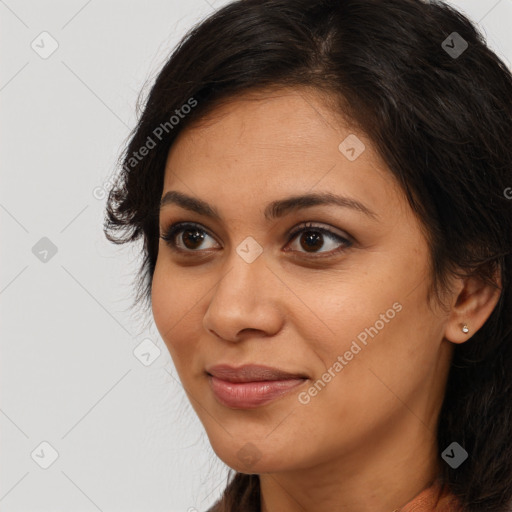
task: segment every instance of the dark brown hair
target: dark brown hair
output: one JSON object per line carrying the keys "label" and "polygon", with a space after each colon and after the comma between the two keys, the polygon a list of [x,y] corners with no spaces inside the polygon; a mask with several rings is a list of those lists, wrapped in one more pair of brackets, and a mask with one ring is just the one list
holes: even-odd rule
{"label": "dark brown hair", "polygon": [[[431,253],[432,290],[439,294],[458,269],[492,284],[497,273],[501,274],[502,287],[499,302],[482,328],[463,344],[456,345],[437,431],[440,451],[456,440],[470,456],[457,470],[442,461],[442,479],[451,491],[460,498],[466,512],[505,512],[512,498],[512,199],[512,75],[507,67],[487,45],[477,27],[458,11],[441,1],[397,0],[237,0],[225,6],[190,30],[173,52],[153,84],[139,120],[124,151],[121,170],[108,197],[104,231],[109,240],[118,244],[143,239],[143,258],[137,278],[137,294],[133,305],[150,307],[151,284],[157,257],[159,237],[158,210],[163,187],[164,169],[169,149],[180,132],[213,111],[216,105],[243,92],[277,86],[312,88],[332,99],[333,108],[369,136],[405,193],[427,236]],[[259,510],[259,476],[235,473],[215,510]],[[151,145],[143,158],[133,156]]]}

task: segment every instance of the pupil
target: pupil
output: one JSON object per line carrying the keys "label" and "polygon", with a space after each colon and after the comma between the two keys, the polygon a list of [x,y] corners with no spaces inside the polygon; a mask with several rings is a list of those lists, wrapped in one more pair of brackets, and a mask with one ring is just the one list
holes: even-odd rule
{"label": "pupil", "polygon": [[[204,237],[199,230],[191,231],[193,230],[187,230],[185,231],[184,232],[184,243],[187,248],[196,248],[197,247],[193,244],[201,245],[200,244],[204,238]],[[192,241],[192,247],[188,245],[187,241]]]}
{"label": "pupil", "polygon": [[321,241],[321,234],[317,232],[311,231],[303,234],[300,241],[304,241],[309,248],[317,249],[321,248],[323,244]]}

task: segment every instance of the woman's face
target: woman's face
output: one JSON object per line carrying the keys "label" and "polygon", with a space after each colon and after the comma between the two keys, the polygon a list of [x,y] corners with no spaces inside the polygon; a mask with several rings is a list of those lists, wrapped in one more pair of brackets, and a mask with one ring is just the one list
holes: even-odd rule
{"label": "woman's face", "polygon": [[[367,137],[339,121],[313,92],[286,89],[259,97],[244,95],[216,109],[207,124],[183,130],[168,155],[162,198],[172,190],[192,199],[186,202],[167,201],[160,211],[160,234],[177,222],[194,223],[174,235],[175,250],[161,238],[152,289],[152,304],[155,323],[172,356],[179,377],[217,455],[230,467],[245,473],[290,471],[336,461],[350,462],[352,472],[378,453],[386,458],[389,467],[433,449],[436,416],[441,405],[452,346],[443,336],[448,317],[439,308],[427,306],[427,290],[430,283],[428,247],[416,217]],[[211,378],[206,371],[223,364],[237,368],[244,365],[263,365],[305,377],[267,385],[223,383]],[[294,198],[326,195],[343,197],[338,203]],[[193,208],[195,200],[218,214],[218,218]]]}

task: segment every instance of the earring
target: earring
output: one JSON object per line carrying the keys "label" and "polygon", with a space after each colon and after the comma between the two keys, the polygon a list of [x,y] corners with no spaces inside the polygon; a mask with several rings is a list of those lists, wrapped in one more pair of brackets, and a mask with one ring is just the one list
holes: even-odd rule
{"label": "earring", "polygon": [[469,328],[468,328],[467,324],[464,324],[462,328],[462,332],[467,333],[469,332]]}

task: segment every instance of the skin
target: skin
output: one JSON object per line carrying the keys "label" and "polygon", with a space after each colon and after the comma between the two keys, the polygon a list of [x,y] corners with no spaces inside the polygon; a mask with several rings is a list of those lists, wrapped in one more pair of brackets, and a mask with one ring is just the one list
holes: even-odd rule
{"label": "skin", "polygon": [[[205,122],[187,127],[174,143],[167,158],[163,194],[173,189],[203,200],[220,211],[221,222],[169,203],[160,210],[160,234],[173,222],[194,222],[207,231],[203,241],[183,246],[184,230],[176,237],[186,253],[179,255],[161,238],[151,294],[155,323],[173,359],[178,375],[218,457],[239,472],[260,474],[263,512],[321,511],[391,512],[405,505],[432,482],[440,468],[439,453],[446,448],[437,446],[435,432],[454,345],[465,341],[482,326],[496,304],[499,294],[473,279],[453,279],[453,287],[446,295],[446,309],[426,300],[430,282],[428,246],[421,225],[369,139],[327,108],[321,95],[307,89],[285,89],[246,94],[217,107]],[[235,409],[219,404],[209,386],[205,367],[223,363],[239,366],[247,363],[264,364],[311,377],[298,389],[256,409]],[[268,222],[262,212],[269,202],[299,194],[325,191],[357,199],[377,214],[375,219],[347,207],[320,205],[300,209]],[[397,302],[402,307],[352,359],[307,404],[299,403],[298,394],[308,390],[350,347],[359,334],[374,324]],[[336,255],[333,251],[345,245],[334,237],[320,235],[318,247],[309,249],[301,232],[289,242],[291,229],[308,220],[354,242]],[[365,150],[352,162],[337,147],[351,133],[365,143]],[[250,264],[235,250],[250,235],[264,251]],[[253,455],[249,461],[238,456],[240,449]],[[467,335],[460,328],[465,322],[471,329]]]}

